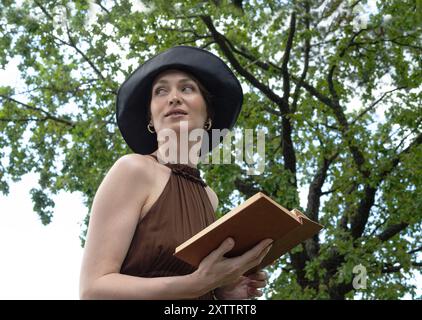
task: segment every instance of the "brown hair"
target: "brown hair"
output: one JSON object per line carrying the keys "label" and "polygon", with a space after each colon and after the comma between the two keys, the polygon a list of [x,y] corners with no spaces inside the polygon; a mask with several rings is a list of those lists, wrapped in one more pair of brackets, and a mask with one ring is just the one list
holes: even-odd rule
{"label": "brown hair", "polygon": [[[210,117],[213,122],[215,114],[212,101],[213,97],[209,91],[203,86],[201,82],[194,77],[191,73],[184,71],[182,72],[184,72],[196,83],[198,87],[201,94],[205,101],[207,114],[209,119]],[[148,117],[148,121],[152,120],[151,119],[151,103],[152,95],[150,91],[149,100],[147,113]]]}

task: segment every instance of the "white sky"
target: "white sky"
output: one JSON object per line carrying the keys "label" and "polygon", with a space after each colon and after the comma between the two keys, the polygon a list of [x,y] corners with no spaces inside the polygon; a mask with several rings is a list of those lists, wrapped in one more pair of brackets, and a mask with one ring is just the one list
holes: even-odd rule
{"label": "white sky", "polygon": [[53,220],[48,226],[43,226],[33,208],[29,190],[37,185],[37,174],[26,174],[20,182],[11,184],[9,196],[0,196],[0,299],[79,299],[78,292],[79,273],[82,254],[79,238],[80,226],[86,211],[82,203],[82,197],[76,193],[71,194],[62,192],[53,198],[56,203]]}

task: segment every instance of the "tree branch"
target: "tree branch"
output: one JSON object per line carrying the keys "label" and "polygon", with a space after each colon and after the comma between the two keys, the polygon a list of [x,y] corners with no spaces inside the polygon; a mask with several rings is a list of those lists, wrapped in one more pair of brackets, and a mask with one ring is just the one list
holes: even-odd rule
{"label": "tree branch", "polygon": [[296,27],[296,14],[294,11],[291,16],[289,32],[288,38],[286,44],[281,71],[283,79],[283,96],[279,105],[280,111],[282,115],[282,136],[281,145],[285,168],[292,173],[293,177],[292,186],[297,189],[296,164],[296,156],[292,138],[292,124],[289,117],[286,115],[289,113],[290,79],[288,68],[289,59]]}
{"label": "tree branch", "polygon": [[254,185],[252,180],[236,178],[234,182],[234,184],[237,190],[243,194],[248,198],[252,197],[255,194],[260,191],[258,187],[257,189]]}
{"label": "tree branch", "polygon": [[[293,80],[297,83],[301,82],[303,87],[313,96],[333,110],[336,117],[340,125],[340,131],[347,142],[355,163],[356,163],[359,170],[365,177],[369,177],[369,171],[365,169],[365,170],[361,169],[364,162],[364,158],[362,153],[347,137],[347,132],[349,128],[347,121],[343,112],[340,105],[336,101],[336,100],[324,95],[320,92],[314,87],[305,81],[293,77]],[[337,95],[334,93],[335,97]]]}
{"label": "tree branch", "polygon": [[[335,116],[340,125],[340,130],[342,133],[343,137],[346,141],[352,154],[355,163],[360,171],[364,177],[369,177],[370,173],[367,169],[363,169],[364,160],[363,153],[359,149],[347,136],[349,128],[346,118],[340,105],[334,100],[328,97],[321,93],[315,88],[311,85],[305,81],[302,81],[302,86],[313,96],[333,110]],[[294,77],[293,80],[298,83],[300,80]]]}
{"label": "tree branch", "polygon": [[304,80],[302,81],[298,78],[296,76],[292,75],[292,79],[296,84],[301,83],[302,87],[304,87],[308,92],[310,94],[324,104],[331,108],[331,106],[335,103],[329,97],[325,95],[320,92],[313,86]]}
{"label": "tree branch", "polygon": [[[293,100],[292,104],[291,109],[293,113],[297,111],[297,105],[299,97],[300,90],[302,86],[302,84],[306,77],[308,70],[309,66],[310,48],[311,50],[310,43],[310,37],[306,36],[305,40],[304,57],[304,66],[299,81],[296,85],[295,90],[293,94]],[[310,27],[310,21],[309,17],[310,11],[310,6],[309,1],[305,1],[305,28],[309,33]]]}
{"label": "tree branch", "polygon": [[20,105],[28,109],[33,111],[40,112],[46,116],[42,119],[50,119],[57,122],[63,123],[69,126],[74,127],[75,125],[73,122],[63,119],[56,117],[48,112],[40,108],[34,107],[19,101],[11,97],[9,97],[5,95],[0,94],[0,98],[2,98],[10,101]]}
{"label": "tree branch", "polygon": [[[415,128],[409,132],[406,136],[402,138],[400,142],[394,147],[394,152],[396,153],[398,149],[402,146],[409,137],[409,136],[413,135],[418,132],[420,131],[419,127],[422,123],[422,117],[416,124]],[[392,138],[394,134],[389,137],[391,141],[391,136]],[[385,143],[385,141],[382,142]],[[396,133],[398,132],[397,130]]]}
{"label": "tree branch", "polygon": [[330,44],[338,42],[341,39],[336,38],[334,39],[332,39],[320,42],[310,44],[311,49],[313,47],[314,47],[326,44]]}
{"label": "tree branch", "polygon": [[391,163],[391,167],[386,169],[380,173],[380,178],[382,179],[386,177],[400,162],[402,156],[405,154],[409,153],[411,149],[418,145],[422,144],[422,133],[420,133],[409,145],[408,147],[404,149],[393,159]]}
{"label": "tree branch", "polygon": [[296,26],[296,14],[294,11],[291,16],[289,32],[285,50],[283,57],[283,63],[282,61],[281,71],[283,79],[283,91],[282,104],[280,104],[282,114],[286,114],[289,113],[289,104],[288,100],[290,95],[290,80],[288,68],[288,65],[290,57],[290,53],[292,48],[293,39],[295,34]]}
{"label": "tree branch", "polygon": [[321,191],[321,196],[327,195],[338,191],[339,189],[340,191],[340,187],[336,187],[338,188],[333,188],[329,190],[325,191]]}
{"label": "tree branch", "polygon": [[[384,219],[384,220],[377,224],[376,223],[374,228],[368,236],[369,237],[374,237],[375,235],[378,231],[382,227],[387,223],[387,219]],[[380,210],[382,210],[381,207]]]}
{"label": "tree branch", "polygon": [[272,101],[278,105],[282,103],[281,97],[276,94],[267,86],[262,83],[257,79],[253,75],[243,68],[234,56],[227,43],[226,42],[226,38],[217,31],[210,17],[206,15],[199,16],[200,17],[210,32],[218,46],[237,72],[241,75],[256,88],[259,90]]}
{"label": "tree branch", "polygon": [[296,274],[297,279],[297,283],[301,286],[302,290],[308,287],[318,290],[318,282],[316,281],[311,281],[306,278],[306,273],[305,269],[307,261],[309,261],[309,255],[308,257],[305,248],[302,252],[294,253],[289,253],[291,261],[291,264]]}
{"label": "tree branch", "polygon": [[[359,148],[358,148],[356,143],[354,143],[353,138],[348,136],[349,126],[346,118],[339,101],[339,97],[335,89],[334,82],[334,73],[337,67],[337,64],[333,64],[329,70],[327,77],[327,83],[331,98],[325,96],[319,92],[313,87],[307,83],[297,80],[299,82],[307,89],[309,93],[331,108],[340,126],[343,137],[347,143],[358,169],[364,177],[369,177],[370,173],[369,170],[362,168],[365,161],[363,154]],[[339,56],[340,58],[344,56],[348,48],[353,45],[355,38],[366,29],[362,29],[357,32],[353,34],[347,46],[340,51]]]}
{"label": "tree branch", "polygon": [[200,47],[203,49],[205,49],[212,44],[216,42],[214,40],[210,40],[212,41],[209,41],[205,44]]}
{"label": "tree branch", "polygon": [[[375,186],[365,185],[364,190],[364,196],[360,203],[356,214],[352,218],[351,224],[352,224],[351,230],[353,238],[355,239],[359,237],[363,234],[369,215],[372,206],[373,206],[375,199],[375,194],[379,185],[394,169],[398,165],[400,161],[402,156],[410,151],[413,147],[422,143],[422,132],[412,143],[392,160],[390,167],[387,168],[380,172],[380,174],[376,177],[376,182]],[[377,237],[382,241],[387,240],[408,226],[407,222],[392,226]]]}
{"label": "tree branch", "polygon": [[[391,273],[398,272],[404,267],[400,265],[398,266],[396,266],[389,264],[385,264],[381,272],[384,273]],[[411,265],[412,267],[416,267],[417,268],[422,267],[422,262],[412,262]]]}
{"label": "tree branch", "polygon": [[318,215],[320,203],[320,198],[322,194],[322,187],[324,183],[327,176],[327,172],[331,164],[339,154],[338,152],[329,158],[324,158],[320,168],[317,171],[309,187],[308,200],[306,212],[308,217],[316,222],[320,221]]}
{"label": "tree branch", "polygon": [[95,3],[104,11],[108,14],[110,14],[110,11],[101,4],[101,0],[96,0]]}
{"label": "tree branch", "polygon": [[270,113],[279,117],[281,117],[281,112],[280,112],[269,107],[265,104],[263,104],[261,105],[264,110]]}
{"label": "tree branch", "polygon": [[[402,43],[396,40],[404,37],[400,36],[393,39],[389,39],[381,38],[374,41],[359,42],[355,42],[355,45],[364,46],[373,44],[377,44],[381,42],[390,42],[395,44],[399,46],[412,48],[418,50],[422,50],[422,47],[410,44]],[[412,35],[408,35],[408,37],[412,37]]]}
{"label": "tree branch", "polygon": [[[346,200],[346,207],[344,211],[342,216],[339,221],[339,226],[342,230],[349,231],[348,225],[350,218],[352,209],[351,209],[350,205]],[[353,194],[351,193],[355,192],[358,187],[358,184],[354,181],[352,181],[352,182],[345,193],[348,195]]]}
{"label": "tree branch", "polygon": [[52,16],[49,13],[38,1],[34,0],[34,2],[42,11],[47,17],[48,19],[52,21],[54,20]]}
{"label": "tree branch", "polygon": [[350,126],[351,125],[355,124],[357,120],[358,120],[368,112],[375,108],[377,104],[383,100],[387,95],[395,91],[400,90],[405,88],[407,87],[403,86],[385,92],[382,94],[380,98],[375,101],[369,106],[360,113],[355,119],[350,122]]}
{"label": "tree branch", "polygon": [[257,66],[266,71],[270,71],[271,68],[275,69],[277,72],[281,72],[281,68],[273,63],[272,62],[268,62],[260,61],[260,59],[255,57],[250,53],[244,51],[237,48],[232,44],[228,38],[223,35],[221,35],[225,40],[233,52],[234,52],[251,61],[251,64],[253,64]]}
{"label": "tree branch", "polygon": [[365,185],[363,197],[360,202],[358,206],[356,213],[351,217],[351,234],[354,239],[356,239],[362,235],[366,226],[369,216],[371,208],[373,205],[375,200],[375,196],[377,188],[369,185]]}
{"label": "tree branch", "polygon": [[194,29],[183,29],[167,27],[157,27],[156,30],[171,31],[183,33],[190,33],[194,35],[195,37],[199,39],[204,38],[212,38],[212,36],[211,34],[203,35],[198,34]]}
{"label": "tree branch", "polygon": [[422,251],[422,246],[419,247],[409,251],[408,254],[411,254]]}
{"label": "tree branch", "polygon": [[[337,67],[337,64],[333,64],[330,69],[327,76],[327,81],[329,89],[329,91],[335,103],[334,105],[339,105],[339,98],[334,86],[334,82],[333,77],[334,77],[334,73]],[[353,35],[350,39],[348,45],[343,48],[340,52],[339,54],[339,58],[342,58],[350,47],[354,44],[354,40],[364,31],[367,29],[362,29],[357,32],[353,34]]]}
{"label": "tree branch", "polygon": [[400,223],[393,225],[390,226],[378,235],[377,234],[377,238],[381,241],[384,242],[390,239],[400,232],[408,227],[410,225],[407,223],[404,222]]}
{"label": "tree branch", "polygon": [[[67,42],[59,38],[52,34],[51,35],[52,37],[61,43],[71,47],[77,51],[82,57],[91,67],[94,71],[104,82],[105,78],[90,59],[86,56],[84,52],[77,47],[73,38],[71,37],[69,29],[67,23],[66,24],[66,30],[70,43]],[[36,4],[51,21],[55,20],[53,18],[48,12],[39,2],[35,1]]]}
{"label": "tree branch", "polygon": [[[310,185],[309,189],[307,206],[306,211],[307,216],[314,221],[319,222],[319,215],[320,199],[322,194],[321,190],[327,176],[327,172],[330,165],[338,155],[338,151],[336,154],[329,158],[324,158],[321,167],[317,171]],[[319,239],[318,234],[312,238],[305,241],[305,247],[307,254],[311,259],[317,256],[319,251]]]}
{"label": "tree branch", "polygon": [[0,118],[0,122],[12,122],[16,123],[21,122],[28,122],[33,121],[38,122],[46,120],[46,118],[21,118],[17,119],[9,118]]}
{"label": "tree branch", "polygon": [[78,48],[75,42],[70,33],[70,31],[66,23],[66,30],[70,44],[66,42],[63,42],[66,44],[70,46],[76,50],[82,57],[91,67],[94,71],[103,81],[107,79],[102,75],[101,71],[94,65],[94,64],[85,54],[82,50]]}

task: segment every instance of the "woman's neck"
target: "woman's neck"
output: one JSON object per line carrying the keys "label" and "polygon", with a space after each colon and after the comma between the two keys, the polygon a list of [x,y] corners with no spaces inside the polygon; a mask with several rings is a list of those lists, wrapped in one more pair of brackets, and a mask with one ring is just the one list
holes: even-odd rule
{"label": "woman's neck", "polygon": [[[169,150],[164,149],[164,150],[160,152],[160,148],[159,148],[154,152],[151,154],[156,156],[158,160],[162,161],[164,163],[171,163],[184,164],[196,169],[197,168],[197,164],[199,161],[199,155],[194,155],[194,152],[183,152],[179,149],[178,148],[176,152],[169,152]],[[164,154],[169,154],[169,156],[164,156]]]}

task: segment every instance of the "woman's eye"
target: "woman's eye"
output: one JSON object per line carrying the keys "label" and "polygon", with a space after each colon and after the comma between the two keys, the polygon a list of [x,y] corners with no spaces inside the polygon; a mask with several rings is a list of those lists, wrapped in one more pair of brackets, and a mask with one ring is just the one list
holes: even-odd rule
{"label": "woman's eye", "polygon": [[[165,93],[166,92],[165,88],[161,87],[156,89],[155,88],[154,92],[156,95],[160,95]],[[182,88],[182,91],[185,92],[188,90],[187,92],[191,92],[195,90],[194,89],[192,86],[186,86]]]}
{"label": "woman's eye", "polygon": [[189,93],[190,92],[193,91],[193,87],[191,86],[187,86],[182,89],[186,90],[184,89],[190,89]]}
{"label": "woman's eye", "polygon": [[158,88],[155,90],[155,94],[157,94],[157,95],[161,93],[164,89],[165,88]]}

